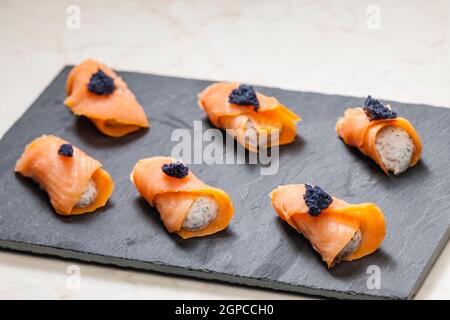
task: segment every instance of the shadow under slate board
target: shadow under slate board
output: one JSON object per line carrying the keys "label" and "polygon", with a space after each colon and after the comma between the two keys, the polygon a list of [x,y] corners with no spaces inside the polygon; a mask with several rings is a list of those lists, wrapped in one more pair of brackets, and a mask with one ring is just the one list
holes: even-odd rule
{"label": "shadow under slate board", "polygon": [[[334,131],[335,122],[347,107],[361,105],[364,99],[258,87],[259,91],[276,97],[303,118],[298,127],[298,137],[294,143],[281,147],[278,174],[260,176],[260,165],[190,165],[191,169],[205,182],[224,190],[232,197],[236,211],[230,226],[224,231],[208,237],[183,240],[167,232],[160,221],[158,213],[141,198],[129,180],[130,171],[139,159],[159,155],[169,155],[176,142],[170,141],[173,129],[186,128],[192,133],[195,120],[201,120],[205,130],[212,127],[197,104],[197,94],[211,82],[126,72],[119,72],[143,106],[151,122],[151,129],[117,139],[104,136],[86,119],[76,117],[63,105],[66,77],[70,68],[66,66],[23,116],[4,136],[0,143],[0,247],[15,250],[180,275],[322,296],[344,298],[412,298],[420,287],[434,262],[449,239],[450,201],[450,171],[448,167],[450,149],[443,146],[450,140],[450,109],[391,102],[400,115],[410,119],[422,137],[424,145],[422,162],[399,177],[387,176],[370,160],[340,141]],[[319,185],[337,197],[353,203],[374,202],[383,210],[387,224],[387,236],[380,249],[375,253],[357,261],[340,263],[329,271],[306,239],[280,220],[272,208],[268,193],[278,185],[305,182]],[[115,181],[116,188],[106,207],[88,215],[64,217],[55,214],[46,195],[30,180],[13,173],[14,165],[28,142],[43,134],[54,134],[66,139],[103,163]],[[380,288],[373,281],[379,274]]]}

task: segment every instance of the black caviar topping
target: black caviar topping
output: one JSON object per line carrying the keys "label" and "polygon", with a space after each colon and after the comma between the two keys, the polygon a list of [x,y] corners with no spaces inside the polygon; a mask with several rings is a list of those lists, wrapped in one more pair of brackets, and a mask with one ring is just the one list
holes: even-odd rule
{"label": "black caviar topping", "polygon": [[189,168],[182,163],[178,161],[174,163],[172,163],[164,164],[161,169],[167,175],[171,177],[179,178],[183,178],[188,175],[189,171]]}
{"label": "black caviar topping", "polygon": [[333,201],[332,197],[325,192],[322,188],[308,184],[306,184],[306,191],[303,197],[309,209],[308,212],[311,216],[318,216],[322,209],[327,209]]}
{"label": "black caviar topping", "polygon": [[364,110],[371,121],[376,120],[388,119],[392,119],[397,118],[397,113],[393,111],[389,108],[380,103],[378,100],[374,99],[369,95],[364,104]]}
{"label": "black caviar topping", "polygon": [[70,144],[62,144],[59,149],[58,152],[59,155],[66,157],[73,157],[74,150],[72,145]]}
{"label": "black caviar topping", "polygon": [[241,105],[246,105],[246,106],[250,105],[254,106],[254,109],[256,112],[259,107],[259,101],[258,101],[256,93],[253,87],[248,85],[241,85],[237,88],[232,90],[231,94],[229,96],[229,102],[234,104]]}
{"label": "black caviar topping", "polygon": [[93,74],[88,85],[88,90],[98,95],[108,95],[112,93],[116,88],[115,84],[114,83],[114,79],[105,74],[100,68],[98,72]]}

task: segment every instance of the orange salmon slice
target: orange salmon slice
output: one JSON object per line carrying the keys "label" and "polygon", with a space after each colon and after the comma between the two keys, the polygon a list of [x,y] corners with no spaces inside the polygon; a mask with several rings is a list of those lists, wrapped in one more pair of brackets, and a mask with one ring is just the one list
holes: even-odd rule
{"label": "orange salmon slice", "polygon": [[[228,101],[230,93],[235,89],[239,87],[239,83],[228,83],[222,82],[212,84],[201,92],[198,97],[198,105],[206,112],[211,123],[218,128],[233,130],[237,132],[234,136],[241,145],[253,152],[257,152],[258,146],[249,143],[239,132],[249,130],[250,127],[259,135],[265,137],[263,142],[259,146],[267,148],[271,146],[287,144],[293,142],[296,136],[296,123],[302,119],[299,116],[283,105],[275,98],[266,96],[260,93],[256,93],[259,104],[259,108],[256,112],[253,106],[244,106],[233,104]],[[271,132],[277,132],[277,137],[273,138],[269,137]]]}
{"label": "orange salmon slice", "polygon": [[[154,157],[140,160],[136,165],[131,174],[131,180],[139,192],[147,201],[151,206],[156,207],[159,212],[162,221],[168,232],[175,233],[184,239],[195,237],[199,237],[213,234],[225,229],[229,224],[233,216],[234,208],[231,200],[227,193],[220,189],[212,187],[206,184],[194,175],[191,171],[183,178],[178,178],[167,176],[161,169],[163,165],[176,162],[176,160],[168,157]],[[205,228],[199,230],[191,231],[182,229],[182,224],[191,206],[199,196],[213,196],[219,205],[219,211],[215,219],[208,224]]]}
{"label": "orange salmon slice", "polygon": [[[14,171],[32,179],[40,185],[48,194],[52,205],[58,214],[65,215],[77,215],[92,212],[105,205],[112,192],[114,187],[113,182],[108,172],[101,168],[101,163],[74,146],[73,149],[73,157],[64,157],[57,153],[62,144],[68,144],[68,142],[58,137],[49,135],[46,135],[36,139],[27,146],[24,152],[16,164]],[[85,207],[75,207],[85,189],[88,183],[92,179],[95,183],[98,193],[93,203]]]}
{"label": "orange salmon slice", "polygon": [[[149,123],[143,108],[137,100],[135,96],[129,89],[124,81],[112,70],[103,64],[93,60],[88,59],[72,69],[69,73],[66,86],[67,97],[63,103],[76,115],[88,117],[101,132],[109,136],[116,137],[120,137],[136,131],[142,128],[149,128]],[[98,95],[88,90],[88,85],[93,74],[97,73],[100,70],[113,79],[116,88],[111,94],[105,95]]]}
{"label": "orange salmon slice", "polygon": [[345,143],[360,150],[365,155],[374,160],[386,174],[389,174],[378,153],[376,147],[376,140],[378,132],[385,127],[390,126],[401,128],[407,132],[413,141],[415,147],[410,166],[411,167],[418,163],[422,150],[422,142],[417,132],[411,123],[407,119],[400,117],[392,119],[375,120],[371,121],[362,108],[348,108],[345,112],[343,117],[339,118],[336,124],[335,129],[338,136],[342,138]]}
{"label": "orange salmon slice", "polygon": [[349,255],[342,258],[342,260],[351,261],[370,254],[378,249],[385,237],[386,229],[383,214],[380,209],[371,203],[355,204],[349,204],[344,201],[333,197],[333,201],[327,209],[323,209],[318,216],[311,216],[308,212],[308,207],[303,197],[305,193],[306,189],[304,184],[281,185],[270,193],[272,205],[280,217],[310,241],[314,249],[320,254],[330,269],[336,262],[336,257],[349,242],[358,230],[361,232],[362,236],[361,242],[358,248]]}

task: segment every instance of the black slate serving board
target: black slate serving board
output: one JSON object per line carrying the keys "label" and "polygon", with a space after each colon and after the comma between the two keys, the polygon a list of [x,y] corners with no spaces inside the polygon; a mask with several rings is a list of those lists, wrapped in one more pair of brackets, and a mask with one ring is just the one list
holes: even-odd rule
{"label": "black slate serving board", "polygon": [[[323,296],[345,298],[413,298],[449,238],[450,206],[450,173],[448,169],[450,130],[450,110],[420,105],[392,104],[401,115],[411,120],[423,139],[424,151],[420,164],[399,177],[387,177],[373,162],[342,143],[335,135],[334,126],[336,120],[348,106],[362,105],[363,99],[358,98],[257,87],[267,95],[273,95],[304,118],[298,127],[298,137],[295,142],[280,149],[280,170],[276,175],[260,176],[260,165],[191,165],[191,169],[206,183],[224,189],[232,197],[236,211],[234,219],[228,229],[213,236],[183,240],[166,232],[159,219],[158,213],[141,198],[129,180],[129,174],[137,160],[150,156],[169,155],[174,144],[170,139],[173,129],[186,128],[192,131],[194,120],[203,120],[203,130],[211,127],[204,114],[197,106],[197,94],[210,82],[125,72],[120,73],[143,105],[151,121],[152,128],[120,139],[109,138],[99,133],[87,119],[75,117],[63,104],[65,80],[70,68],[66,66],[25,114],[4,136],[0,143],[0,247],[29,252],[168,273]],[[353,262],[343,262],[329,271],[307,241],[279,219],[272,208],[267,194],[279,184],[310,182],[322,186],[330,193],[349,202],[374,202],[384,211],[387,223],[387,236],[381,248],[374,254]],[[13,173],[13,167],[28,142],[43,134],[54,134],[65,138],[102,162],[115,180],[116,188],[107,206],[96,213],[82,216],[62,217],[55,214],[44,192],[39,190],[31,181]],[[381,289],[369,289],[367,283],[372,265],[379,266]]]}

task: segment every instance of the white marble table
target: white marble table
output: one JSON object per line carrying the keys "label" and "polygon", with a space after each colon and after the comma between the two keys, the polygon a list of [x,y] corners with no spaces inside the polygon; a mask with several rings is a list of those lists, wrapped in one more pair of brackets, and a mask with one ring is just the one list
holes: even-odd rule
{"label": "white marble table", "polygon": [[[97,58],[118,69],[206,79],[233,80],[292,89],[362,96],[369,94],[380,98],[450,107],[450,1],[338,1],[210,1],[76,1],[0,1],[0,136],[4,133],[37,97],[63,65],[77,63],[87,57]],[[0,251],[0,299],[23,298],[174,298],[196,299],[227,298],[302,298],[301,296],[133,271],[76,263],[81,272],[80,285],[66,272],[73,262]],[[416,297],[424,299],[450,299],[450,248],[448,244]],[[79,28],[75,19],[79,7],[81,14]]]}

